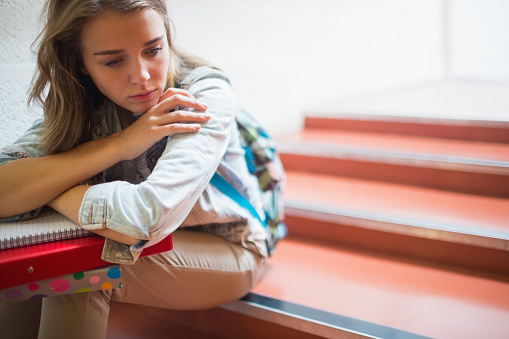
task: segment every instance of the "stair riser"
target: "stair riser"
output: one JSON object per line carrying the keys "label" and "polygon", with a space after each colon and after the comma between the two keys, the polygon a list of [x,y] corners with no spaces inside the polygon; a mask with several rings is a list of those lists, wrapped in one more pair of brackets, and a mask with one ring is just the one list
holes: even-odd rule
{"label": "stair riser", "polygon": [[334,246],[349,246],[364,250],[375,251],[385,254],[400,256],[402,260],[409,259],[423,260],[432,264],[449,266],[481,272],[509,278],[509,252],[505,251],[444,241],[361,228],[354,226],[329,222],[293,215],[287,212],[285,218],[290,237],[314,241],[324,242]]}
{"label": "stair riser", "polygon": [[496,174],[464,172],[449,169],[447,164],[430,168],[409,166],[386,163],[362,161],[350,159],[319,157],[306,155],[282,153],[280,156],[285,169],[356,178],[396,183],[466,193],[505,198],[509,198],[509,176]]}
{"label": "stair riser", "polygon": [[330,129],[347,130],[408,135],[476,141],[503,143],[509,143],[509,123],[505,122],[485,122],[445,120],[435,121],[437,120],[430,121],[426,119],[415,119],[415,121],[395,121],[376,119],[371,120],[331,118],[305,117],[305,127]]}
{"label": "stair riser", "polygon": [[[285,338],[308,339],[316,339],[324,337],[300,331],[296,329],[259,319],[255,317],[235,312],[222,308],[214,308],[206,310],[193,310],[185,311],[161,309],[157,312],[162,319],[167,318],[176,323],[194,328],[214,335],[232,339],[243,338],[249,339],[268,338]],[[360,336],[344,337],[350,339],[358,339],[363,338]]]}

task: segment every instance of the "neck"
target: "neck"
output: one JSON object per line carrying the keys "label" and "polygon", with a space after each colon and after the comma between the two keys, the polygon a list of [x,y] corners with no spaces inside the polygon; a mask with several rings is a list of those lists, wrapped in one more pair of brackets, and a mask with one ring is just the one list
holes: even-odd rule
{"label": "neck", "polygon": [[117,105],[115,105],[116,107],[117,112],[120,124],[122,129],[124,129],[128,127],[133,123],[137,120],[136,119],[133,115],[133,113],[124,108]]}

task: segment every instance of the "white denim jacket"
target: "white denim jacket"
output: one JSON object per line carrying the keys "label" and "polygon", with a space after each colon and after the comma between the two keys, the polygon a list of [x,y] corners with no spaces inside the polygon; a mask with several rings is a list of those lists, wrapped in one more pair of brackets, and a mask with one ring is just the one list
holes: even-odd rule
{"label": "white denim jacket", "polygon": [[[188,74],[182,83],[194,97],[207,104],[211,120],[203,125],[199,132],[173,135],[162,140],[136,159],[119,163],[101,173],[96,179],[101,183],[91,186],[85,194],[79,213],[79,223],[84,229],[93,230],[107,228],[143,240],[132,246],[106,239],[101,259],[114,263],[134,264],[143,249],[160,241],[180,227],[214,233],[260,254],[265,257],[267,253],[263,226],[244,209],[209,183],[212,176],[216,171],[226,179],[260,211],[261,200],[255,177],[249,174],[244,158],[244,152],[239,143],[239,134],[235,120],[235,102],[229,80],[221,71],[206,67],[199,67]],[[0,165],[19,158],[28,157],[40,157],[45,155],[37,148],[42,129],[40,120],[12,145],[0,149]],[[121,127],[113,104],[107,104],[102,111],[102,120],[94,130],[94,139],[121,131]],[[31,218],[39,214],[37,210],[0,220],[5,222]]]}

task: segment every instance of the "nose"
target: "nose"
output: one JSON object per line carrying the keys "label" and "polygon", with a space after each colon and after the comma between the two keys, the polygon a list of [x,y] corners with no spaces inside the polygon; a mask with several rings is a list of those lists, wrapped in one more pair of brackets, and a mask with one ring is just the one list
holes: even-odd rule
{"label": "nose", "polygon": [[144,61],[145,60],[138,59],[133,61],[133,66],[130,73],[130,82],[134,84],[145,84],[150,78],[150,74],[148,66]]}

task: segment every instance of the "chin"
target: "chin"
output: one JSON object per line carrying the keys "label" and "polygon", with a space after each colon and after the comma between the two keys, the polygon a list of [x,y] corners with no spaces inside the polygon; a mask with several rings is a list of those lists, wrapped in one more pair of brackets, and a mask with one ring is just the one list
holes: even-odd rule
{"label": "chin", "polygon": [[148,102],[144,102],[141,106],[137,107],[136,108],[133,112],[133,113],[136,112],[136,114],[142,114],[154,106],[158,104],[159,100],[159,98],[157,99],[154,98],[154,99]]}
{"label": "chin", "polygon": [[138,105],[134,107],[132,107],[128,110],[131,111],[133,114],[138,115],[142,115],[154,105],[150,105],[146,104],[144,105]]}

